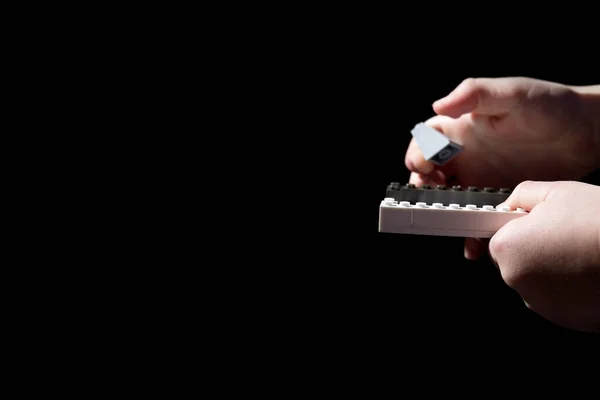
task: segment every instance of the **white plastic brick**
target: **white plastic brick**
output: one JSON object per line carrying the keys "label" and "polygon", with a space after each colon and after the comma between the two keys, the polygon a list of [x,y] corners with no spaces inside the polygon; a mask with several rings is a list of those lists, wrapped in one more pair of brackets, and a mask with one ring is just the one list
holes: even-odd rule
{"label": "white plastic brick", "polygon": [[426,235],[470,237],[481,238],[490,238],[504,225],[509,221],[528,214],[523,209],[509,210],[506,206],[497,209],[492,206],[478,207],[474,205],[463,206],[456,204],[445,206],[439,203],[430,204],[420,203],[412,204],[406,201],[397,201],[392,198],[386,198],[380,203],[379,222],[379,232]]}

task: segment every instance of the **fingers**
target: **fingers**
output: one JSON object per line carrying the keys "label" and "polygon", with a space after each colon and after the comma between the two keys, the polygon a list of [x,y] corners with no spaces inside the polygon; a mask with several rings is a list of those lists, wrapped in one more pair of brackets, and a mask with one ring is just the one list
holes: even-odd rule
{"label": "fingers", "polygon": [[468,78],[461,83],[449,94],[445,97],[433,103],[433,109],[437,114],[457,118],[466,113],[473,113],[492,116],[505,114],[518,105],[521,95],[526,89],[528,80],[520,78]]}
{"label": "fingers", "polygon": [[487,252],[488,240],[486,240],[475,238],[465,238],[464,251],[464,257],[469,260],[478,260]]}
{"label": "fingers", "polygon": [[425,185],[435,186],[438,185],[446,185],[446,178],[444,174],[440,170],[436,170],[427,175],[423,175],[418,173],[412,172],[409,179],[409,183],[411,183],[418,187]]}
{"label": "fingers", "polygon": [[422,152],[417,143],[413,137],[410,142],[406,153],[405,160],[406,167],[412,172],[414,172],[426,175],[432,172],[435,165],[425,159]]}
{"label": "fingers", "polygon": [[511,209],[522,208],[527,211],[531,211],[537,205],[543,202],[555,186],[553,182],[533,181],[524,181],[517,185],[507,200],[502,205],[510,207]]}
{"label": "fingers", "polygon": [[[412,139],[409,144],[405,157],[405,166],[412,172],[416,172],[423,175],[428,175],[432,173],[435,168],[434,164],[424,159],[423,154],[416,141]],[[445,116],[435,116],[425,121],[425,124],[443,133],[444,133],[444,124],[453,119]]]}

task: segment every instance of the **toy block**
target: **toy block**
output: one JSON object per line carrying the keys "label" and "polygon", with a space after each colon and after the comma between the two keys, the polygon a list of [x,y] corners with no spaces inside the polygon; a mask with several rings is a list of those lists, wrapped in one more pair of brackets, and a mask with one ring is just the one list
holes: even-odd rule
{"label": "toy block", "polygon": [[463,150],[462,146],[449,140],[447,136],[423,123],[418,123],[411,131],[412,136],[413,136],[422,152],[425,159],[441,167],[454,158]]}
{"label": "toy block", "polygon": [[452,236],[482,238],[490,238],[503,226],[512,220],[528,214],[522,209],[511,210],[504,205],[499,210],[489,204],[481,207],[471,204],[464,205],[452,204],[445,206],[440,203],[429,204],[422,202],[397,201],[393,198],[386,198],[380,203],[379,216],[379,232],[389,233],[446,236]]}
{"label": "toy block", "polygon": [[480,187],[472,186],[465,188],[458,186],[449,187],[442,185],[438,185],[435,187],[425,185],[418,187],[410,183],[403,185],[397,182],[392,182],[387,186],[385,197],[392,198],[398,202],[407,201],[412,203],[423,202],[429,204],[440,203],[446,206],[453,204],[458,204],[463,206],[470,204],[480,207],[487,205],[496,206],[504,202],[510,195],[512,190],[508,188],[503,188],[497,189],[490,187],[478,188]]}

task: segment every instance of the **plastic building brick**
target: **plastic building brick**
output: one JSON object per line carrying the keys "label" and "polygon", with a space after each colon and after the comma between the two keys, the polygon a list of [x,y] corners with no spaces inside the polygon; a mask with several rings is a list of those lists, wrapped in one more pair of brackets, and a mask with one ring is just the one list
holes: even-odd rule
{"label": "plastic building brick", "polygon": [[449,140],[447,136],[423,123],[418,123],[411,131],[411,133],[423,154],[425,159],[437,165],[442,166],[458,155],[464,149],[460,145]]}
{"label": "plastic building brick", "polygon": [[386,189],[386,198],[392,198],[398,202],[407,201],[412,203],[423,202],[427,204],[440,203],[446,206],[453,204],[465,205],[470,204],[480,207],[487,205],[496,206],[504,202],[509,196],[512,190],[508,188],[503,188],[497,189],[489,187],[480,188],[473,186],[465,188],[458,186],[447,187],[443,185],[433,187],[426,185],[417,188],[414,184],[410,184],[401,185],[397,182],[391,182]]}
{"label": "plastic building brick", "polygon": [[379,232],[407,234],[485,238],[490,238],[507,222],[528,214],[523,209],[518,209],[513,211],[504,206],[498,209],[490,205],[480,207],[470,204],[463,206],[452,204],[445,206],[439,202],[429,205],[424,202],[413,204],[408,201],[397,201],[393,198],[386,198],[380,203],[379,218]]}

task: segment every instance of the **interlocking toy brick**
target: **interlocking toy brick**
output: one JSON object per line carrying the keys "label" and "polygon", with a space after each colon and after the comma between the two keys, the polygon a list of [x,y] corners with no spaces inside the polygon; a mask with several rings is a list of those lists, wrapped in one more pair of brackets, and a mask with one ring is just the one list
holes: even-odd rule
{"label": "interlocking toy brick", "polygon": [[418,202],[414,204],[408,201],[397,201],[393,198],[386,198],[380,203],[379,218],[379,232],[390,233],[425,235],[470,237],[481,238],[490,238],[503,226],[511,220],[528,214],[522,209],[511,210],[507,207],[503,206],[498,209],[490,205],[480,207],[470,204],[463,206],[454,203],[447,206],[440,203],[434,203],[429,205],[424,202]]}
{"label": "interlocking toy brick", "polygon": [[[528,214],[522,209],[511,210],[505,206],[499,206],[507,200],[513,190],[506,188],[497,189],[489,187],[480,188],[473,186],[466,187],[438,185],[434,188],[424,185],[420,187],[410,184],[401,185],[396,181],[386,187],[386,196],[379,207],[379,232],[426,235],[490,238],[503,226],[511,220]],[[451,141],[447,136],[423,123],[417,123],[411,132],[425,159],[439,166],[443,166],[463,151],[463,147]]]}
{"label": "interlocking toy brick", "polygon": [[458,155],[463,150],[462,146],[450,140],[447,136],[423,123],[418,123],[411,131],[411,133],[418,145],[425,159],[439,166],[442,166]]}
{"label": "interlocking toy brick", "polygon": [[428,204],[441,203],[444,205],[455,203],[463,205],[472,204],[482,208],[485,205],[495,206],[504,202],[509,196],[512,190],[508,188],[501,188],[497,189],[490,187],[481,188],[474,186],[470,186],[466,188],[459,186],[448,187],[443,185],[438,185],[435,187],[425,185],[418,187],[410,183],[403,185],[397,182],[391,182],[386,189],[386,197],[393,198],[397,201],[408,201],[412,203],[423,202]]}

